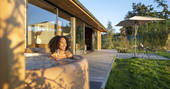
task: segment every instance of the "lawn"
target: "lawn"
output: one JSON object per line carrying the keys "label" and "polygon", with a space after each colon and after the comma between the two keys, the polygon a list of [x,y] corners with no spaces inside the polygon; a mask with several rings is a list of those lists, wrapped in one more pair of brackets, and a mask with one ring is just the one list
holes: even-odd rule
{"label": "lawn", "polygon": [[170,53],[165,51],[159,51],[154,54],[160,55],[166,57],[170,59]]}
{"label": "lawn", "polygon": [[137,58],[132,59],[133,58],[129,59],[116,59],[112,67],[112,69],[110,73],[110,75],[107,82],[105,89],[170,89],[170,60],[160,60],[142,59]]}

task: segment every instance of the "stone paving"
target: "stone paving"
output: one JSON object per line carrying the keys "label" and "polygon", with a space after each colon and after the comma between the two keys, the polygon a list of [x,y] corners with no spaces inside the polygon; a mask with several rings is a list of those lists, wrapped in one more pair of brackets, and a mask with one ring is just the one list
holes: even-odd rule
{"label": "stone paving", "polygon": [[[166,60],[170,60],[170,59],[169,59],[165,57],[154,54],[149,53],[151,54],[137,53],[136,57],[140,58],[149,59],[157,59]],[[117,58],[125,59],[134,57],[134,53],[117,53],[117,57],[116,55]]]}
{"label": "stone paving", "polygon": [[90,73],[89,72],[90,78],[90,88],[93,89],[99,89],[104,88],[107,81],[107,79],[109,75],[109,73],[111,69],[112,64],[116,55],[116,51],[114,50],[104,50],[100,51],[96,51],[85,55],[81,55],[84,57],[88,60],[89,65],[89,69]]}

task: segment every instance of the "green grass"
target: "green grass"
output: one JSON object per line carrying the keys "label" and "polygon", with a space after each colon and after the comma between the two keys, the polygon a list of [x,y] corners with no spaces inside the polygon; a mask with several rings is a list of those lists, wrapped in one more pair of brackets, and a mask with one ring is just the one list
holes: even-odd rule
{"label": "green grass", "polygon": [[[127,53],[134,53],[135,52],[134,49],[129,49],[128,48]],[[138,50],[137,48],[136,52],[139,53],[145,53],[147,51],[143,50]]]}
{"label": "green grass", "polygon": [[169,53],[165,51],[159,51],[154,54],[160,55],[165,57],[170,58],[170,53]]}
{"label": "green grass", "polygon": [[170,89],[170,60],[155,60],[143,59],[139,59],[135,58],[137,59],[116,59],[112,67],[112,69],[110,73],[110,75],[107,82],[105,89]]}

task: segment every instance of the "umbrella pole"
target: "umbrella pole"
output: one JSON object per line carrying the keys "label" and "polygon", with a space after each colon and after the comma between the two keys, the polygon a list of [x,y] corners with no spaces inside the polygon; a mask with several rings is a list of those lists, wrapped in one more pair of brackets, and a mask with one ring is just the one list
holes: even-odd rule
{"label": "umbrella pole", "polygon": [[135,48],[134,57],[136,57],[136,46],[137,48],[136,43],[136,37],[138,29],[138,25],[135,25],[135,35],[134,33],[135,37]]}

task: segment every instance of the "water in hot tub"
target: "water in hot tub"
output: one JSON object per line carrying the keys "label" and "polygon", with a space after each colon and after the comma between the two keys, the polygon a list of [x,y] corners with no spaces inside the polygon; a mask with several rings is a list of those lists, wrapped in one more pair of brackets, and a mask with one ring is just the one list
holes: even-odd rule
{"label": "water in hot tub", "polygon": [[50,59],[48,54],[25,54],[26,62],[26,69],[35,69],[46,68],[54,66],[57,66],[65,64],[71,63],[75,61],[74,59],[64,59],[57,61],[53,59]]}

